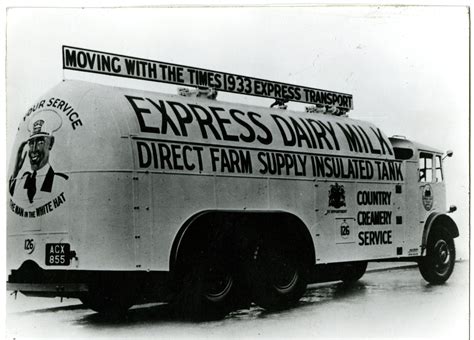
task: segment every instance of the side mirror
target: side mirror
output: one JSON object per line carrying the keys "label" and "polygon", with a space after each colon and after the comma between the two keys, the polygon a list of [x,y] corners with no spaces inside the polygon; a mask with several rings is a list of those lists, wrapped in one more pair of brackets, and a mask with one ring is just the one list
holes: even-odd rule
{"label": "side mirror", "polygon": [[457,209],[458,208],[454,205],[450,205],[448,212],[448,213],[452,213],[456,211]]}
{"label": "side mirror", "polygon": [[446,157],[451,157],[453,156],[453,152],[452,150],[448,150],[443,158],[442,157],[443,161]]}

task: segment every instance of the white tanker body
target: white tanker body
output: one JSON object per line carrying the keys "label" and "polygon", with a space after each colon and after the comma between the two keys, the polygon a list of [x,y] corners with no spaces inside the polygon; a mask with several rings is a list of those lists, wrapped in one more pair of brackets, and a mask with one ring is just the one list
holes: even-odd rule
{"label": "white tanker body", "polygon": [[[445,282],[454,267],[454,238],[459,234],[454,223],[445,213],[444,182],[435,176],[441,168],[441,153],[401,139],[388,139],[380,129],[366,122],[330,115],[295,112],[221,102],[204,98],[177,96],[105,86],[79,81],[64,81],[39,99],[28,111],[19,127],[9,167],[8,247],[9,289],[33,295],[78,297],[95,310],[108,312],[122,310],[143,299],[176,301],[180,311],[188,315],[219,317],[236,307],[235,301],[253,301],[268,309],[282,308],[298,301],[308,282],[338,279],[353,281],[363,275],[368,260],[394,259],[420,261],[424,277],[431,282]],[[419,160],[431,156],[431,182],[421,181]],[[442,239],[443,250],[436,249],[429,236],[431,228],[439,225],[436,238]]]}

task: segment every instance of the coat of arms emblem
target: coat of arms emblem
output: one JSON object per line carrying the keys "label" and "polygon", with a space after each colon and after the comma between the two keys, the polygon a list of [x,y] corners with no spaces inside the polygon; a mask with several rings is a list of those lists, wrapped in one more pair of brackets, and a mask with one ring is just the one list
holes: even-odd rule
{"label": "coat of arms emblem", "polygon": [[336,208],[340,208],[341,207],[346,206],[345,199],[345,193],[344,186],[337,183],[333,184],[335,185],[330,185],[329,196],[329,206]]}

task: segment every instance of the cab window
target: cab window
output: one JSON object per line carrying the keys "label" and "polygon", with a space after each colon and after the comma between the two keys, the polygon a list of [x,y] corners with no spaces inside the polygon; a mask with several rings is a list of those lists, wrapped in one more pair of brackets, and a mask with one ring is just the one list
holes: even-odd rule
{"label": "cab window", "polygon": [[435,160],[435,170],[436,182],[440,182],[443,181],[442,162],[441,156],[440,155],[436,155]]}
{"label": "cab window", "polygon": [[420,153],[419,162],[419,181],[422,182],[432,182],[433,180],[433,155],[429,153],[423,152]]}
{"label": "cab window", "polygon": [[412,158],[414,154],[413,150],[409,148],[397,147],[393,147],[396,159],[403,160],[407,160]]}

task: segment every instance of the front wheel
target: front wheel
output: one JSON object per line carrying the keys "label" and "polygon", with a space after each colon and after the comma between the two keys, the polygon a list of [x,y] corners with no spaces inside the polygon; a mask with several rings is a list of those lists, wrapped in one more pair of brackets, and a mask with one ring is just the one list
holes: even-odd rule
{"label": "front wheel", "polygon": [[298,302],[305,292],[307,283],[306,276],[306,269],[304,266],[304,261],[295,254],[295,251],[283,246],[277,242],[266,241],[261,243],[255,247],[249,264],[247,269],[248,273],[248,282],[253,300],[256,304],[268,310],[280,310],[290,307]]}
{"label": "front wheel", "polygon": [[441,284],[447,281],[453,271],[455,263],[455,247],[453,238],[446,229],[440,228],[431,232],[428,239],[426,251],[426,256],[421,259],[419,263],[419,269],[421,274],[425,280],[432,284]]}

